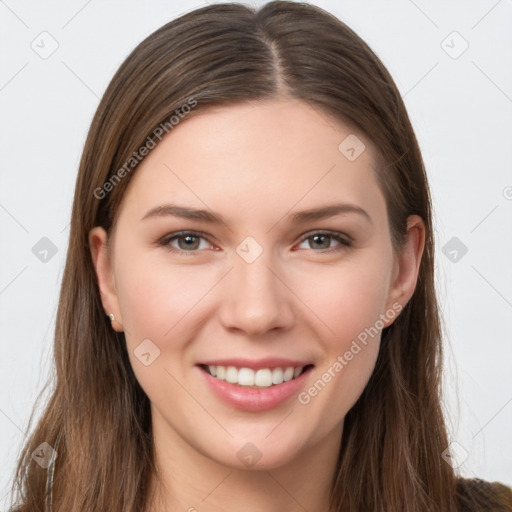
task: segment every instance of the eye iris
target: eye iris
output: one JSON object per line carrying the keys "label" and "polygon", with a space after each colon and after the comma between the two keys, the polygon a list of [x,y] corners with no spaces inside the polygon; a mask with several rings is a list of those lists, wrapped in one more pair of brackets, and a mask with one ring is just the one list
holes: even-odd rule
{"label": "eye iris", "polygon": [[[172,238],[178,241],[178,245],[180,250],[191,252],[191,251],[199,248],[200,242],[201,237],[191,234],[176,236]],[[321,250],[325,250],[330,248],[329,243],[334,236],[327,234],[316,234],[306,238],[310,243],[310,247],[317,248]]]}
{"label": "eye iris", "polygon": [[[184,250],[191,249],[197,249],[198,245],[198,237],[196,237],[192,235],[185,235],[178,238],[180,249],[186,249]],[[188,243],[183,246],[180,241],[185,239],[189,241],[192,239],[196,239],[195,242],[197,243],[188,244]]]}
{"label": "eye iris", "polygon": [[317,239],[319,238],[324,239],[324,242],[327,240],[327,244],[323,243],[325,245],[319,248],[324,249],[329,248],[329,241],[331,237],[328,235],[314,235],[310,238],[312,238],[314,242],[312,243],[317,243]]}

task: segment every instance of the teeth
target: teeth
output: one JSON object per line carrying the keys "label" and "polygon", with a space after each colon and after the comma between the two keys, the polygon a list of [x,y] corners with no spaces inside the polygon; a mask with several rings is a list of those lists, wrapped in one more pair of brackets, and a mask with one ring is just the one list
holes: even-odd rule
{"label": "teeth", "polygon": [[209,365],[208,368],[210,374],[220,380],[224,380],[230,383],[246,386],[269,387],[286,382],[298,377],[302,372],[305,367],[290,367],[282,368],[280,367],[272,369],[266,368],[255,370],[248,368],[237,368],[233,366],[226,367]]}
{"label": "teeth", "polygon": [[216,378],[218,378],[220,380],[225,380],[226,372],[226,368],[222,366],[217,366],[216,371]]}
{"label": "teeth", "polygon": [[241,368],[238,372],[238,377],[237,382],[241,385],[249,386],[253,386],[255,383],[255,372],[251,369],[245,368]]}
{"label": "teeth", "polygon": [[[281,384],[283,381],[283,372],[282,368],[275,368],[272,372],[272,383],[275,384]],[[300,370],[300,368],[297,369]]]}
{"label": "teeth", "polygon": [[283,375],[283,379],[284,381],[288,381],[292,379],[294,374],[294,368],[292,367],[287,367],[284,372]]}
{"label": "teeth", "polygon": [[225,376],[225,380],[230,383],[237,383],[238,379],[238,371],[236,367],[230,366],[226,368]]}
{"label": "teeth", "polygon": [[272,384],[272,371],[269,369],[261,369],[256,371],[255,376],[255,384],[256,386],[265,387],[270,387]]}

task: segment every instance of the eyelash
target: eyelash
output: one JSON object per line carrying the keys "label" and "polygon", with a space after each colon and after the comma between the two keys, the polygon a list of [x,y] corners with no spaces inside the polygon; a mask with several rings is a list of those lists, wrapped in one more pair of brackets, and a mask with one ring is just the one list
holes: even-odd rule
{"label": "eyelash", "polygon": [[[339,251],[352,245],[352,241],[345,235],[343,233],[326,231],[314,231],[307,234],[301,238],[299,244],[315,236],[326,236],[337,241],[341,245],[335,246],[337,247],[321,250],[312,250],[315,252],[323,254]],[[175,240],[183,237],[191,236],[195,238],[202,238],[211,243],[203,233],[192,231],[182,231],[167,235],[158,241],[158,244],[166,248],[172,252],[189,256],[202,251],[198,250],[185,251],[172,246],[169,244]]]}

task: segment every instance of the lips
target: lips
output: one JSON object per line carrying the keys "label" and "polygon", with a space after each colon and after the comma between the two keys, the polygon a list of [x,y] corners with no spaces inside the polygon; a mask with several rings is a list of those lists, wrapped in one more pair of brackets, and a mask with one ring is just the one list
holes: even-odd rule
{"label": "lips", "polygon": [[278,358],[267,358],[258,360],[236,359],[228,359],[204,361],[197,365],[207,384],[216,396],[229,405],[238,409],[249,411],[261,411],[273,408],[283,403],[300,391],[314,365],[308,361],[293,360]]}
{"label": "lips", "polygon": [[306,367],[311,366],[311,362],[294,360],[279,358],[266,358],[257,360],[239,359],[226,359],[211,361],[200,363],[200,366],[212,376],[219,380],[242,386],[271,387],[269,386],[278,385],[296,378],[301,375]]}

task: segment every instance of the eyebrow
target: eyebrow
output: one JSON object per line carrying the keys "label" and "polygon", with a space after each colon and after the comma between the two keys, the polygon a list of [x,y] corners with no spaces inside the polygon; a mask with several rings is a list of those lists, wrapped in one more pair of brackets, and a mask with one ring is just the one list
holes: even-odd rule
{"label": "eyebrow", "polygon": [[[164,204],[151,209],[140,219],[143,220],[154,217],[172,216],[194,221],[201,221],[213,224],[226,224],[222,216],[208,210],[191,208],[174,204]],[[372,224],[371,216],[363,209],[357,205],[346,203],[338,203],[316,208],[300,211],[289,215],[289,221],[294,224],[304,223],[328,218],[342,214],[350,213],[354,213],[363,217]]]}

